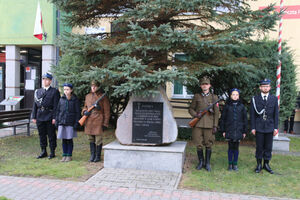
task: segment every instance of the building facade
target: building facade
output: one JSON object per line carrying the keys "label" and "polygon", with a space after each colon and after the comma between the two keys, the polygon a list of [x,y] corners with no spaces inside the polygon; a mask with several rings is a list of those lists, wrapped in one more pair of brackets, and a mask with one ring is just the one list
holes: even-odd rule
{"label": "building facade", "polygon": [[[58,59],[58,54],[57,47],[55,45],[56,37],[60,34],[61,30],[68,30],[60,24],[60,14],[54,5],[45,0],[39,0],[42,16],[43,28],[43,32],[47,34],[47,37],[40,40],[33,36],[38,0],[13,0],[15,1],[0,0],[0,17],[1,21],[0,38],[0,101],[11,96],[25,96],[18,107],[25,108],[31,108],[33,100],[34,90],[41,86],[41,75],[49,71],[52,65],[56,64]],[[5,109],[2,105],[1,110]],[[10,109],[8,106],[6,109]]]}

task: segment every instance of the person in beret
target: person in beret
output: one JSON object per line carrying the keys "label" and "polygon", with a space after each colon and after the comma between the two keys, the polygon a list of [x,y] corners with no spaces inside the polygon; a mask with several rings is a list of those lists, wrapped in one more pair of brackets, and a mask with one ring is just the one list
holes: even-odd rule
{"label": "person in beret", "polygon": [[80,118],[80,104],[78,99],[74,93],[73,95],[73,85],[69,83],[64,83],[63,86],[64,94],[60,99],[57,107],[56,120],[56,125],[58,128],[58,133],[57,137],[58,139],[62,139],[62,143],[63,155],[61,162],[68,162],[72,160],[73,145],[73,137],[77,137],[77,133],[76,129],[78,125],[78,122]]}
{"label": "person in beret", "polygon": [[[110,105],[108,97],[106,96],[96,105],[93,104],[103,95],[103,93],[100,88],[100,83],[97,81],[91,81],[91,92],[85,96],[85,102],[84,106],[82,110],[82,115],[88,116],[87,120],[86,120],[84,125],[85,127],[84,131],[88,136],[90,144],[90,151],[91,155],[89,161],[92,162],[98,162],[101,160],[102,142],[102,136],[103,132],[107,129],[109,125],[110,113]],[[94,105],[96,107],[90,112],[88,112],[88,108]]]}
{"label": "person in beret", "polygon": [[[252,134],[256,136],[256,155],[255,155],[257,162],[257,166],[255,170],[256,173],[260,173],[263,168],[272,175],[274,173],[269,164],[270,160],[271,160],[272,154],[273,136],[278,135],[278,125],[279,117],[278,101],[277,97],[271,94],[270,93],[271,86],[270,85],[271,81],[269,79],[265,79],[260,82],[259,90],[260,88],[260,94],[256,95],[257,96],[252,97],[251,102],[250,112],[251,124],[251,130]],[[264,160],[264,164],[262,166],[262,159]]]}
{"label": "person in beret", "polygon": [[55,150],[57,145],[56,140],[55,124],[56,110],[60,95],[59,91],[55,88],[51,87],[53,76],[49,73],[45,73],[42,77],[42,81],[43,87],[35,91],[34,96],[34,102],[31,116],[33,123],[36,123],[39,134],[41,152],[37,159],[44,158],[48,156],[46,149],[47,145],[48,145],[47,140],[48,136],[50,150],[50,154],[48,158],[51,159],[55,157]]}
{"label": "person in beret", "polygon": [[248,121],[247,117],[247,113],[246,109],[239,99],[240,95],[240,90],[233,88],[230,92],[230,97],[227,101],[223,109],[220,121],[220,130],[223,134],[223,136],[228,142],[228,164],[229,162],[228,170],[230,171],[235,170],[233,171],[238,171],[237,165],[239,153],[239,144],[241,139],[245,138],[246,134]]}
{"label": "person in beret", "polygon": [[[217,131],[218,122],[219,118],[219,109],[216,103],[212,109],[208,110],[210,111],[203,115],[202,116],[201,111],[202,111],[209,106],[214,102],[218,100],[218,97],[210,92],[211,84],[208,78],[205,77],[200,80],[200,85],[201,91],[200,91],[194,95],[192,102],[189,108],[189,112],[192,117],[197,117],[200,119],[195,126],[192,131],[192,138],[193,142],[196,146],[197,153],[199,162],[196,168],[197,170],[201,170],[204,166],[207,171],[211,171],[210,162],[211,155],[212,151],[212,147],[215,140],[215,135],[214,135]],[[204,162],[203,149],[205,149],[205,160]]]}

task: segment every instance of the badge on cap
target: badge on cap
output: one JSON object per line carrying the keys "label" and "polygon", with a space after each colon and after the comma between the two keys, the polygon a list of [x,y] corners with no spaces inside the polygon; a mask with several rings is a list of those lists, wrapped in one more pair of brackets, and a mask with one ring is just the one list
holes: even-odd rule
{"label": "badge on cap", "polygon": [[43,80],[44,78],[48,78],[48,79],[52,80],[53,76],[49,73],[48,72],[46,73],[42,76]]}
{"label": "badge on cap", "polygon": [[203,84],[210,84],[210,79],[206,77],[203,77],[200,82],[201,86]]}
{"label": "badge on cap", "polygon": [[65,83],[64,82],[63,87],[68,87],[72,89],[73,87],[74,86],[70,83]]}
{"label": "badge on cap", "polygon": [[260,85],[270,85],[271,81],[270,80],[265,78],[266,79],[264,79],[260,81]]}

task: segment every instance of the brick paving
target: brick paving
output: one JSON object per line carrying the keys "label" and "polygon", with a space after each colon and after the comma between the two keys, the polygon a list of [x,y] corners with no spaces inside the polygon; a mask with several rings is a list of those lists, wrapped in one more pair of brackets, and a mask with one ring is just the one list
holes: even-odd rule
{"label": "brick paving", "polygon": [[[9,176],[0,176],[0,196],[4,196],[10,199],[17,200],[64,200],[68,199],[77,200],[91,200],[95,199],[108,200],[166,200],[170,199],[171,200],[262,200],[271,199],[278,200],[286,198],[269,197],[249,195],[232,194],[212,192],[175,189],[151,189],[141,188],[137,186],[133,187],[115,186],[112,185],[108,186],[94,183],[99,181],[95,176],[85,182],[78,182],[36,178],[15,177]],[[114,176],[118,177],[117,171]],[[108,172],[112,174],[112,171]],[[151,177],[147,178],[151,180]]]}
{"label": "brick paving", "polygon": [[135,188],[156,189],[168,189],[166,190],[176,189],[179,183],[181,177],[181,173],[167,172],[159,172],[143,170],[125,169],[118,169],[104,168],[88,180],[87,183],[95,186],[99,186],[103,185],[108,186],[118,186]]}

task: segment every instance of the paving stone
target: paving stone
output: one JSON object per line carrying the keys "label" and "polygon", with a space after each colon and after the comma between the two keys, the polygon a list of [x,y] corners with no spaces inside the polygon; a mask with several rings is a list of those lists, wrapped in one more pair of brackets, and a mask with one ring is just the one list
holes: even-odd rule
{"label": "paving stone", "polygon": [[[142,188],[140,184],[150,184],[152,180],[145,180],[145,182],[141,182],[133,187],[129,187],[119,186],[114,182],[115,185],[111,186],[105,186],[103,185],[95,186],[95,183],[100,182],[97,178],[97,174],[86,182],[81,182],[61,181],[45,179],[2,176],[0,176],[0,196],[4,196],[10,199],[17,200],[57,200],[64,199],[81,200],[86,199],[93,200],[91,199],[112,200],[123,200],[127,199],[134,200],[164,200],[168,199],[177,200],[194,200],[192,199],[198,200],[205,199],[216,200],[220,199],[225,200],[264,200],[268,199],[281,200],[288,198],[269,197],[250,195],[231,194],[212,192],[169,189],[168,190],[160,188],[161,189]],[[128,171],[127,176],[132,182],[133,178],[139,177],[143,177],[147,179],[151,179],[153,175],[155,180],[158,173],[149,172],[150,176],[147,175],[148,172],[134,171],[136,172]],[[108,177],[113,175],[115,176],[119,176],[119,171],[106,171]],[[163,175],[164,180],[168,179],[169,174]],[[124,170],[120,172],[125,176],[127,171]],[[51,187],[46,187],[51,185]]]}

